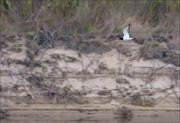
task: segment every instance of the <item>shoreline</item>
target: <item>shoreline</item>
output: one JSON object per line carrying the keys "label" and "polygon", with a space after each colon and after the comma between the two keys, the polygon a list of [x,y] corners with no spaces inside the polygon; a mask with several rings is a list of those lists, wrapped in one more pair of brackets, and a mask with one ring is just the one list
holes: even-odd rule
{"label": "shoreline", "polygon": [[122,107],[127,107],[134,111],[180,111],[180,107],[176,106],[160,106],[148,107],[142,106],[126,105],[118,105],[118,106],[107,104],[92,104],[80,105],[76,104],[72,105],[68,104],[69,105],[61,104],[32,104],[34,105],[24,106],[7,107],[1,107],[2,110],[7,110],[11,111],[18,110],[58,110],[79,111],[99,111],[97,110],[108,111],[115,110]]}

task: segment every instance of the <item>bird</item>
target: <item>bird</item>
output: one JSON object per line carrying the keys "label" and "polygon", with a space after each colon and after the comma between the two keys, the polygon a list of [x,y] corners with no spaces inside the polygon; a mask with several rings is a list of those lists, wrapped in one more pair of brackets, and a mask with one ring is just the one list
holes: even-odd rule
{"label": "bird", "polygon": [[130,28],[131,25],[129,23],[128,26],[126,26],[123,30],[123,38],[122,35],[119,39],[124,41],[128,41],[136,39],[129,36]]}

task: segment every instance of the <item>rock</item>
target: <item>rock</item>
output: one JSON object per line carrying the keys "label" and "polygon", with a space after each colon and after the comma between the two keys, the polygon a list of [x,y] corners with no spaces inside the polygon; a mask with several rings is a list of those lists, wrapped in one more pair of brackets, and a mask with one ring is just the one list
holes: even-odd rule
{"label": "rock", "polygon": [[151,107],[155,105],[156,103],[156,101],[154,100],[155,99],[149,96],[144,95],[144,94],[137,93],[133,95],[131,99],[131,103],[134,105],[143,106],[147,106]]}
{"label": "rock", "polygon": [[114,90],[111,91],[111,96],[114,97],[118,97],[119,93],[118,91]]}
{"label": "rock", "polygon": [[65,62],[71,62],[71,63],[79,61],[75,58],[70,56],[66,56],[64,59]]}
{"label": "rock", "polygon": [[59,54],[55,53],[50,55],[51,57],[52,58],[56,60],[61,60],[62,58],[63,57]]}
{"label": "rock", "polygon": [[119,38],[124,36],[120,34],[112,35],[114,34],[110,35],[107,39],[106,42],[110,42],[111,41],[121,39]]}
{"label": "rock", "polygon": [[8,47],[8,43],[6,41],[2,40],[1,39],[0,48],[1,49],[3,49]]}
{"label": "rock", "polygon": [[163,89],[170,88],[172,84],[171,81],[172,81],[169,77],[165,76],[160,76],[162,77],[159,77],[150,82],[149,84],[151,84],[153,88],[158,90],[161,91]]}
{"label": "rock", "polygon": [[129,88],[133,91],[138,90],[138,88],[134,85],[130,85]]}
{"label": "rock", "polygon": [[156,99],[160,98],[165,97],[166,94],[157,92],[152,96],[154,98],[152,99]]}
{"label": "rock", "polygon": [[165,34],[164,34],[162,29],[159,29],[155,31],[152,35],[153,40],[155,40],[159,42],[168,42],[168,40],[165,36]]}
{"label": "rock", "polygon": [[118,83],[122,83],[120,78],[116,78],[115,82],[116,81]]}
{"label": "rock", "polygon": [[173,64],[177,66],[180,66],[179,58],[179,54],[176,52],[170,51],[167,45],[165,44],[167,43],[152,43],[154,44],[150,43],[146,43],[141,50],[141,56],[145,58],[146,59],[159,59],[165,62]]}
{"label": "rock", "polygon": [[[180,92],[179,87],[176,87],[172,89],[167,91],[168,95],[171,97],[177,97],[175,98],[180,99]],[[163,96],[164,96],[164,95],[163,94]]]}
{"label": "rock", "polygon": [[152,89],[144,88],[140,91],[145,95],[146,95],[150,96],[154,94],[156,92],[155,89]]}
{"label": "rock", "polygon": [[159,44],[159,48],[166,50],[168,50],[169,49],[167,45],[168,44],[164,42]]}
{"label": "rock", "polygon": [[[63,86],[65,84],[65,85],[67,84],[70,85],[72,88],[71,88],[72,90],[81,90],[82,89],[82,85],[83,85],[82,82],[76,79],[68,79],[64,81]],[[65,83],[66,83],[66,84]]]}
{"label": "rock", "polygon": [[156,101],[154,98],[148,96],[144,96],[143,99],[143,106],[153,107],[157,102]]}
{"label": "rock", "polygon": [[28,83],[29,82],[34,86],[38,88],[43,88],[47,86],[42,82],[44,81],[43,77],[34,75],[30,76],[27,78]]}
{"label": "rock", "polygon": [[167,52],[166,54],[166,58],[163,59],[163,61],[169,63],[173,64],[177,66],[180,66],[180,62],[179,57],[180,54],[175,52]]}
{"label": "rock", "polygon": [[4,110],[0,110],[0,120],[3,119],[5,119],[10,116],[9,112]]}
{"label": "rock", "polygon": [[165,37],[161,36],[156,36],[152,37],[155,38],[153,39],[159,42],[168,42],[168,41]]}
{"label": "rock", "polygon": [[179,44],[173,43],[167,43],[167,47],[171,50],[180,50],[180,48]]}
{"label": "rock", "polygon": [[110,104],[112,105],[119,106],[119,102],[115,101],[116,100],[111,100]]}
{"label": "rock", "polygon": [[129,81],[125,80],[127,79],[116,78],[116,80],[114,80],[118,83],[129,84]]}
{"label": "rock", "polygon": [[129,90],[123,90],[125,91],[121,92],[121,96],[123,97],[127,97],[128,96],[128,92],[127,91]]}
{"label": "rock", "polygon": [[123,106],[123,107],[117,109],[117,111],[113,114],[119,115],[119,118],[125,120],[132,120],[133,116],[133,114],[132,110],[127,107]]}
{"label": "rock", "polygon": [[15,102],[10,99],[9,100],[6,96],[5,98],[1,97],[0,99],[0,103],[1,105],[0,106],[3,107],[7,107],[11,108],[16,106]]}
{"label": "rock", "polygon": [[102,90],[98,92],[98,95],[108,95],[112,92],[109,90]]}
{"label": "rock", "polygon": [[180,99],[180,91],[179,87],[176,87],[174,90],[175,96],[178,96],[176,97]]}
{"label": "rock", "polygon": [[125,94],[128,96],[129,96],[133,93],[130,91],[129,91]]}
{"label": "rock", "polygon": [[124,85],[124,87],[123,87],[125,91],[128,91],[130,89],[129,85]]}
{"label": "rock", "polygon": [[131,99],[131,103],[134,105],[142,105],[142,98],[140,94],[141,93],[137,93],[133,95]]}
{"label": "rock", "polygon": [[137,44],[143,44],[145,40],[144,38],[136,38],[135,41]]}
{"label": "rock", "polygon": [[129,49],[127,49],[127,47],[122,46],[124,45],[120,45],[117,47],[117,51],[120,53],[121,53],[127,57],[133,56],[132,55]]}
{"label": "rock", "polygon": [[165,56],[163,54],[166,52],[161,49],[157,48],[152,48],[150,47],[147,52],[146,57],[147,58],[152,59],[156,59],[157,58],[161,59]]}
{"label": "rock", "polygon": [[105,63],[101,62],[99,64],[99,69],[102,70],[108,70],[108,67]]}
{"label": "rock", "polygon": [[113,78],[103,77],[104,78],[96,77],[98,78],[90,79],[89,79],[82,84],[85,85],[85,86],[94,90],[99,90],[99,91],[103,90],[104,91],[105,89],[106,94],[108,92],[109,94],[111,89],[112,90],[116,89],[116,83]]}
{"label": "rock", "polygon": [[2,86],[0,84],[0,92],[2,92]]}

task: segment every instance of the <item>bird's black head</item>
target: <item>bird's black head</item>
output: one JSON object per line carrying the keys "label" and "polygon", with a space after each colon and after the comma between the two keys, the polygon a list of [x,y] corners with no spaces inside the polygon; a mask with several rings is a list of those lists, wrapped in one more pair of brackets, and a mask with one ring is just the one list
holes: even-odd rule
{"label": "bird's black head", "polygon": [[131,26],[131,24],[128,24],[128,26]]}

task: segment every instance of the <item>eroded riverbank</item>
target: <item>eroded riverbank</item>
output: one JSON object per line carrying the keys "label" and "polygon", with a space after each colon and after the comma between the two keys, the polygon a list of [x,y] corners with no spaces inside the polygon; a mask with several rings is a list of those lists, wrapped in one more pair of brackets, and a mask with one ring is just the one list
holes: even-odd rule
{"label": "eroded riverbank", "polygon": [[[148,42],[148,49],[145,44],[140,44],[136,42],[122,42],[118,40],[114,40],[113,42],[104,42],[103,39],[99,40],[84,40],[78,39],[77,44],[73,47],[59,46],[52,48],[43,48],[38,45],[36,50],[32,42],[30,42],[25,38],[19,37],[17,41],[6,40],[7,46],[3,48],[1,55],[0,72],[1,81],[0,86],[1,97],[0,98],[1,110],[6,111],[4,112],[0,113],[7,117],[1,118],[3,123],[22,123],[26,122],[33,123],[96,123],[119,123],[123,122],[130,123],[179,123],[179,96],[180,79],[179,74],[180,72],[178,60],[178,52],[175,51],[168,48],[165,43],[161,42],[158,43],[158,48],[154,47],[154,42]],[[130,119],[123,119],[122,116],[116,111],[123,106],[128,107],[132,114],[130,112]],[[153,57],[159,55],[159,51],[156,50],[161,48],[160,57],[163,53],[167,54],[166,58],[155,58]],[[168,59],[174,59],[170,63]],[[74,49],[75,46],[81,50]],[[167,53],[171,53],[170,57]]]}

